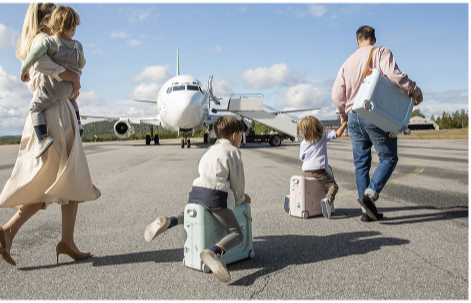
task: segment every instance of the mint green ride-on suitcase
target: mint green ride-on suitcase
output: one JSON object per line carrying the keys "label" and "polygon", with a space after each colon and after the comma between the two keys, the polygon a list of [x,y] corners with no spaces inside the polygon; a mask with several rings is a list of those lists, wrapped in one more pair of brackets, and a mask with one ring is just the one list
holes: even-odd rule
{"label": "mint green ride-on suitcase", "polygon": [[[190,203],[185,206],[184,217],[184,265],[194,269],[209,273],[210,269],[200,260],[200,254],[204,249],[208,249],[221,240],[227,233],[211,213],[202,206],[195,203]],[[235,207],[234,213],[241,227],[244,237],[243,242],[228,251],[222,255],[222,261],[227,265],[245,259],[254,257],[255,255],[253,248],[252,227],[252,221],[250,203],[244,203]]]}

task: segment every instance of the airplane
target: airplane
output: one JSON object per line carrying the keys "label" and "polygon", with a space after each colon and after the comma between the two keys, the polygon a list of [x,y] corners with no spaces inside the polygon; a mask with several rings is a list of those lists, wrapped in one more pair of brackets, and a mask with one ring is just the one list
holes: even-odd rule
{"label": "airplane", "polygon": [[141,118],[100,116],[94,115],[81,115],[82,119],[92,118],[105,119],[111,122],[118,120],[114,126],[114,131],[118,138],[125,139],[129,137],[135,133],[133,124],[148,124],[152,135],[146,135],[146,145],[150,145],[152,139],[155,144],[159,144],[159,139],[158,135],[154,135],[154,127],[161,127],[170,131],[177,131],[179,137],[182,132],[181,148],[185,147],[190,148],[191,144],[187,133],[192,132],[204,124],[209,126],[216,120],[218,116],[209,114],[209,109],[211,101],[218,105],[221,99],[214,96],[212,90],[212,82],[213,76],[210,76],[207,89],[196,77],[189,75],[180,75],[179,68],[179,54],[177,48],[177,59],[176,76],[168,80],[161,88],[157,96],[157,100],[150,100],[134,99],[134,101],[156,104],[158,109],[158,115],[155,117]]}

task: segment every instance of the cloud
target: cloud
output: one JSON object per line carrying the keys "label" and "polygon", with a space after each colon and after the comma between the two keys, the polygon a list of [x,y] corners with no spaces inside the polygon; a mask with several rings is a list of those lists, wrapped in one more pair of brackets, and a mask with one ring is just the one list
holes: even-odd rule
{"label": "cloud", "polygon": [[0,23],[0,49],[15,49],[16,47],[16,42],[19,35],[13,30]]}
{"label": "cloud", "polygon": [[133,89],[132,93],[128,94],[127,97],[134,99],[142,99],[153,100],[157,100],[158,93],[162,85],[157,83],[143,83]]}
{"label": "cloud", "polygon": [[324,91],[310,84],[298,84],[298,85],[290,87],[287,89],[284,95],[284,106],[291,106],[295,108],[316,107],[322,107],[322,104],[329,98],[328,94]]}
{"label": "cloud", "polygon": [[214,80],[213,83],[213,94],[217,97],[228,96],[232,94],[233,92],[233,86],[234,86],[231,80],[227,79],[224,79],[220,80]]}
{"label": "cloud", "polygon": [[89,92],[80,92],[80,94],[78,98],[77,97],[77,102],[80,108],[86,106],[92,105],[93,106],[98,106],[102,105],[106,103],[105,99],[104,99],[97,91],[93,90]]}
{"label": "cloud", "polygon": [[103,54],[103,50],[101,49],[95,49],[91,51],[92,55],[101,55]]}
{"label": "cloud", "polygon": [[307,16],[310,15],[319,18],[323,16],[327,13],[327,9],[325,6],[317,4],[312,4],[308,6],[307,7],[307,8],[300,9],[296,9],[292,6],[288,6],[288,10],[292,10],[297,16],[302,18]]}
{"label": "cloud", "polygon": [[119,32],[117,31],[113,31],[111,34],[111,38],[115,38],[124,39],[126,38],[126,32],[124,31]]}
{"label": "cloud", "polygon": [[281,85],[286,86],[291,85],[296,82],[300,80],[298,76],[294,73],[290,71],[286,63],[278,63],[280,64],[275,64],[269,68],[265,67],[257,68],[254,70],[249,69],[242,73],[241,79],[244,83],[244,88],[251,89],[263,89],[277,86]]}
{"label": "cloud", "polygon": [[142,41],[137,40],[133,39],[131,39],[127,41],[127,45],[132,46],[138,46],[142,44]]}
{"label": "cloud", "polygon": [[149,10],[144,10],[140,9],[134,10],[131,12],[129,17],[128,20],[132,22],[142,21],[144,20],[151,15],[155,17],[157,17],[160,15],[157,13],[153,13],[154,8],[150,8]]}
{"label": "cloud", "polygon": [[247,10],[248,9],[244,6],[238,6],[236,9],[241,12],[245,13]]}
{"label": "cloud", "polygon": [[7,135],[20,135],[22,131],[25,121],[29,113],[29,106],[32,96],[29,91],[26,84],[22,83],[17,77],[9,75],[0,65],[0,136]]}
{"label": "cloud", "polygon": [[222,47],[218,46],[217,46],[213,48],[210,50],[212,51],[221,53],[219,52],[222,52]]}
{"label": "cloud", "polygon": [[326,12],[327,14],[327,10],[325,6],[316,4],[313,4],[309,6],[309,11],[312,16],[317,17],[322,17]]}
{"label": "cloud", "polygon": [[137,82],[142,81],[146,79],[151,81],[162,82],[163,82],[171,78],[171,76],[167,71],[169,67],[166,63],[165,65],[153,66],[149,66],[145,68],[144,69],[144,70],[130,80],[134,81],[132,82]]}
{"label": "cloud", "polygon": [[419,106],[414,107],[420,109],[427,119],[434,115],[436,119],[439,115],[441,117],[444,111],[451,114],[457,111],[459,112],[463,109],[468,110],[469,104],[468,90],[450,90],[442,92],[437,92],[427,91],[423,92],[424,100]]}

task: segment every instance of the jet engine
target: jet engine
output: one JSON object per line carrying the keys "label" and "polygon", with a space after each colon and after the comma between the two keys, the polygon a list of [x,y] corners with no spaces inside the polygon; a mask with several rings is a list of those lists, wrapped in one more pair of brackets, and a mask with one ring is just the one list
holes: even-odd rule
{"label": "jet engine", "polygon": [[123,139],[125,139],[129,137],[135,133],[134,127],[132,125],[129,119],[120,119],[114,126],[114,131],[118,138]]}

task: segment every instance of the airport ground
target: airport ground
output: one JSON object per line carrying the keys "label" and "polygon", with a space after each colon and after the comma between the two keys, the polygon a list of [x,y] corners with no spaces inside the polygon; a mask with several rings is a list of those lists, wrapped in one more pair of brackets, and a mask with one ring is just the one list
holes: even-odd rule
{"label": "airport ground", "polygon": [[[300,174],[299,143],[283,142],[281,147],[271,147],[267,144],[251,144],[241,148],[246,177],[246,191],[252,198],[253,235],[255,258],[228,265],[233,280],[228,284],[222,284],[212,275],[187,268],[182,264],[184,235],[182,225],[170,230],[148,244],[143,237],[144,228],[159,215],[173,215],[183,210],[194,178],[198,176],[197,161],[208,146],[196,138],[189,149],[181,149],[179,140],[162,140],[160,146],[146,146],[143,141],[121,141],[84,144],[93,181],[102,193],[102,198],[79,205],[76,230],[76,243],[81,249],[92,251],[92,257],[76,262],[62,254],[56,264],[55,247],[60,238],[60,206],[54,205],[36,215],[19,232],[12,248],[12,257],[17,261],[17,268],[0,261],[0,300],[301,300],[469,300],[468,160],[468,140],[399,140],[399,163],[378,202],[378,209],[386,215],[383,221],[368,223],[361,222],[352,159],[351,144],[347,139],[328,142],[329,161],[340,189],[335,202],[336,211],[331,221],[321,217],[301,219],[291,217],[283,210],[283,198],[289,191],[289,180],[292,175]],[[4,186],[13,169],[18,150],[18,145],[0,146],[0,188]],[[0,224],[4,224],[15,211],[11,209],[0,209]],[[373,167],[379,163],[374,154]]]}

